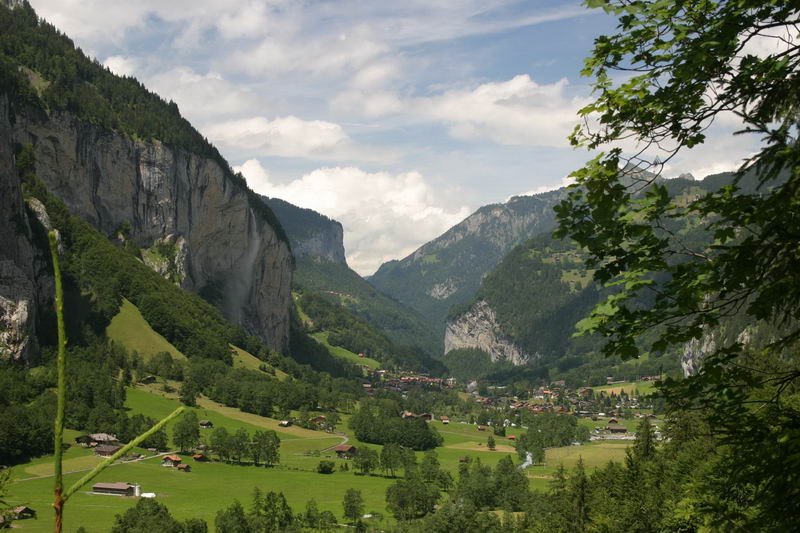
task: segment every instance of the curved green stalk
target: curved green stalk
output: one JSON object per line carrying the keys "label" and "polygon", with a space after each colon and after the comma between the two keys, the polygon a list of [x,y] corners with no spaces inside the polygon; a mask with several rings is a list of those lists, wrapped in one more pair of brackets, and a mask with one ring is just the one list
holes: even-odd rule
{"label": "curved green stalk", "polygon": [[58,253],[58,233],[53,230],[48,233],[50,250],[52,258],[55,282],[55,297],[58,334],[57,357],[57,404],[54,441],[55,467],[54,508],[55,512],[54,533],[61,533],[63,528],[63,518],[64,506],[69,497],[115,461],[159,430],[185,410],[182,405],[165,418],[124,446],[110,457],[98,465],[74,484],[67,491],[63,490],[63,470],[62,466],[66,384],[65,372],[66,362],[66,336],[63,311],[63,292]]}
{"label": "curved green stalk", "polygon": [[55,460],[55,475],[54,498],[55,519],[54,530],[58,533],[62,531],[64,498],[62,493],[63,489],[63,478],[62,465],[64,421],[66,388],[65,381],[65,358],[66,337],[63,314],[63,293],[58,254],[58,236],[56,231],[51,230],[48,235],[53,265],[55,281],[55,294],[58,336],[57,355],[57,407],[55,421],[54,448]]}

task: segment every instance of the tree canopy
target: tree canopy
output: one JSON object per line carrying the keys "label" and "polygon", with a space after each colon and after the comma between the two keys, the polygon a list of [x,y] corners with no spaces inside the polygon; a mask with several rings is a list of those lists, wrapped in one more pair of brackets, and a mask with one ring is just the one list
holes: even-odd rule
{"label": "tree canopy", "polygon": [[[800,331],[800,245],[800,151],[797,144],[800,55],[797,4],[789,1],[687,2],[591,0],[588,5],[601,8],[618,19],[617,34],[599,37],[582,73],[594,77],[595,100],[580,111],[584,121],[571,135],[572,144],[602,151],[572,175],[577,179],[567,199],[557,209],[560,237],[570,236],[585,248],[596,281],[611,289],[578,328],[606,338],[605,353],[625,358],[683,348],[693,342],[706,346],[701,372],[686,380],[668,383],[664,391],[673,407],[704,409],[721,443],[731,444],[729,478],[752,489],[762,522],[791,520],[784,511],[800,493],[798,481],[786,472],[799,471],[800,412],[796,407],[800,370],[795,353]],[[733,184],[696,195],[673,195],[660,173],[677,154],[702,145],[713,122],[733,117],[742,123],[737,134],[757,137],[758,150],[740,163]],[[674,229],[676,221],[688,221],[703,232],[701,240]],[[635,151],[624,150],[635,140]]]}

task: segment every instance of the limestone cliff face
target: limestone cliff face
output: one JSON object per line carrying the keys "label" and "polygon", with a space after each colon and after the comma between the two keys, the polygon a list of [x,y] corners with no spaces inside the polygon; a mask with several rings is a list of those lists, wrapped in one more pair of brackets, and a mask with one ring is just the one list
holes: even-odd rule
{"label": "limestone cliff face", "polygon": [[291,243],[292,251],[296,258],[308,258],[318,261],[325,261],[346,265],[343,241],[343,228],[341,223],[310,209],[300,207],[280,199],[262,196],[264,201],[274,212],[286,232]]}
{"label": "limestone cliff face", "polygon": [[33,144],[38,177],[77,214],[109,236],[123,228],[138,246],[146,249],[165,241],[181,244],[171,270],[179,273],[178,281],[184,288],[198,292],[206,289],[217,296],[215,302],[228,319],[243,325],[249,332],[261,336],[273,349],[282,350],[288,345],[292,259],[289,247],[253,206],[245,189],[231,180],[216,161],[154,141],[144,142],[83,122],[67,114],[53,114],[48,117],[18,114],[13,133],[15,142]]}
{"label": "limestone cliff face", "polygon": [[35,247],[31,219],[22,196],[11,144],[12,127],[9,118],[8,100],[0,94],[0,359],[29,359],[36,347],[36,320],[39,309],[48,302],[52,294],[52,278],[47,272],[46,252]]}
{"label": "limestone cliff face", "polygon": [[343,229],[340,223],[336,222],[324,231],[303,239],[296,240],[292,239],[292,249],[296,257],[309,257],[333,262],[342,264],[346,263],[343,244]]}
{"label": "limestone cliff face", "polygon": [[494,310],[485,301],[480,300],[467,311],[456,319],[447,322],[445,330],[444,349],[445,354],[456,349],[468,348],[479,349],[488,353],[493,362],[508,361],[516,365],[521,365],[526,363],[530,360],[530,356],[524,352],[509,339],[504,336],[497,322]]}

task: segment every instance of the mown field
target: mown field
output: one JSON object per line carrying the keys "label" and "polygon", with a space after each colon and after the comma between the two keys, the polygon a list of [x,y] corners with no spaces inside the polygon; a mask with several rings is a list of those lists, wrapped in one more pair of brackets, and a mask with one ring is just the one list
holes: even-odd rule
{"label": "mown field", "polygon": [[592,387],[595,393],[603,392],[609,395],[613,393],[619,395],[623,390],[630,396],[637,392],[641,395],[656,393],[655,382],[651,381],[639,381],[637,382],[627,382],[600,386]]}

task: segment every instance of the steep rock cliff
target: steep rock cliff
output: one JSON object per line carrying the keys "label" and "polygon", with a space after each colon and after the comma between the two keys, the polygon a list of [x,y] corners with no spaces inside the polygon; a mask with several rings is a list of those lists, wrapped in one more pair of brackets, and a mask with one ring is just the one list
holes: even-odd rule
{"label": "steep rock cliff", "polygon": [[15,166],[11,142],[12,126],[10,122],[8,100],[4,95],[0,95],[0,359],[29,359],[36,346],[36,324],[38,311],[42,305],[46,305],[52,293],[52,279],[46,271],[47,262],[43,251],[35,246],[31,220],[22,195],[19,180]]}
{"label": "steep rock cliff", "polygon": [[66,113],[52,113],[48,116],[21,113],[17,115],[12,134],[14,142],[33,145],[38,177],[77,214],[109,236],[123,229],[140,248],[148,248],[167,239],[183,244],[176,269],[182,276],[181,285],[186,289],[207,294],[229,319],[244,326],[247,331],[260,336],[274,349],[283,350],[288,346],[292,260],[289,246],[259,212],[244,187],[232,180],[218,162],[156,141],[141,141],[83,122]]}
{"label": "steep rock cliff", "polygon": [[343,228],[340,222],[329,218],[313,210],[297,206],[277,198],[262,197],[267,205],[271,208],[280,221],[287,234],[291,244],[292,250],[296,258],[307,258],[324,261],[328,261],[344,265],[346,264],[345,253],[343,242]]}
{"label": "steep rock cliff", "polygon": [[504,335],[497,321],[495,312],[485,301],[479,300],[467,311],[446,324],[444,342],[444,354],[453,350],[467,348],[479,349],[489,354],[492,362],[508,361],[516,365],[526,364],[532,357],[525,353]]}

